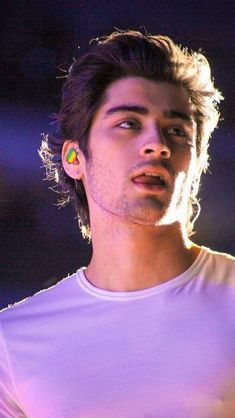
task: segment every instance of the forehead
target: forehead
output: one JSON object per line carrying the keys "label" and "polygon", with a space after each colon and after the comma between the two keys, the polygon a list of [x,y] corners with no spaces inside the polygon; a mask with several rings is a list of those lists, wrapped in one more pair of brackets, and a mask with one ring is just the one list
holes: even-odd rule
{"label": "forehead", "polygon": [[165,111],[174,109],[182,112],[186,112],[193,116],[193,111],[190,99],[184,87],[178,86],[168,82],[156,81],[149,80],[141,77],[127,77],[118,80],[110,84],[106,90],[104,96],[100,109],[105,112],[110,107],[122,105],[143,105],[148,106],[149,111],[154,110],[161,109]]}

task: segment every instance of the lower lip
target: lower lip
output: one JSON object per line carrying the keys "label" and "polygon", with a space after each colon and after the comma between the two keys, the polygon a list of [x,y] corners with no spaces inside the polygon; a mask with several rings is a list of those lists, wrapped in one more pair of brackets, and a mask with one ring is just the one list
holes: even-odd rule
{"label": "lower lip", "polygon": [[134,184],[138,189],[143,191],[146,192],[162,193],[162,192],[166,191],[166,186],[164,185],[157,185],[142,183],[140,183],[133,181]]}

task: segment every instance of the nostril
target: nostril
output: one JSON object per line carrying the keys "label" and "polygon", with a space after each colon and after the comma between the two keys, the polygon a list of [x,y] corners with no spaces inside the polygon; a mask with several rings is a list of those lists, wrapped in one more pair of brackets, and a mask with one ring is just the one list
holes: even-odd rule
{"label": "nostril", "polygon": [[144,152],[145,156],[147,154],[157,154],[163,158],[168,158],[170,155],[170,150],[166,147],[164,145],[162,149],[160,149],[156,148],[156,149],[149,147],[151,148],[146,148],[145,147]]}
{"label": "nostril", "polygon": [[140,153],[143,155],[148,155],[153,154],[161,158],[169,158],[171,153],[171,152],[168,146],[165,144],[161,142],[157,143],[149,143],[151,142],[144,144],[140,150]]}
{"label": "nostril", "polygon": [[146,154],[154,153],[155,151],[153,149],[147,148],[145,151]]}
{"label": "nostril", "polygon": [[169,158],[171,154],[171,152],[169,148],[167,147],[169,146],[163,145],[161,150],[160,154],[162,158]]}

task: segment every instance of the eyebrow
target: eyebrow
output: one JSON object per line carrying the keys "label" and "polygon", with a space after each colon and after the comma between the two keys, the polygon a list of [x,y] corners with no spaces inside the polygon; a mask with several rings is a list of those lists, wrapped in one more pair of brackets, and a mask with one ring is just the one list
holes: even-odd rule
{"label": "eyebrow", "polygon": [[105,115],[106,116],[108,116],[115,113],[122,112],[132,112],[137,113],[143,115],[147,115],[149,114],[149,110],[145,107],[134,105],[122,105],[108,109]]}
{"label": "eyebrow", "polygon": [[194,121],[193,117],[187,113],[179,111],[171,110],[170,111],[166,111],[162,114],[167,118],[171,119],[175,118],[179,118],[189,122],[193,123]]}
{"label": "eyebrow", "polygon": [[[142,106],[134,105],[121,105],[108,109],[105,115],[105,117],[120,112],[133,112],[142,115],[147,115],[150,113],[148,109],[148,108]],[[165,111],[163,112],[163,116],[169,119],[172,119],[179,118],[188,122],[193,123],[194,120],[192,116],[187,113],[179,111],[173,110],[169,110],[171,111]]]}

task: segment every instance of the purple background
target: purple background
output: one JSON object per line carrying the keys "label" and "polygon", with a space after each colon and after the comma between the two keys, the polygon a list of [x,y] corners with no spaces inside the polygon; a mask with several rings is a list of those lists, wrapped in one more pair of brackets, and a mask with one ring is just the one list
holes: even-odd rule
{"label": "purple background", "polygon": [[211,158],[210,173],[204,176],[200,194],[202,198],[202,213],[196,225],[195,241],[218,250],[235,254],[234,232],[235,210],[234,190],[235,182],[235,144],[233,130],[235,126],[234,116],[235,88],[235,5],[234,1],[116,1],[101,0],[97,1],[8,1],[4,3],[3,15],[1,19],[1,82],[0,119],[0,221],[1,225],[0,278],[0,308],[51,284],[89,261],[91,247],[82,240],[76,224],[74,211],[69,207],[59,210],[54,206],[57,197],[48,189],[50,183],[42,181],[44,174],[37,152],[41,138],[41,133],[55,130],[50,116],[58,110],[62,80],[56,77],[63,75],[59,68],[68,68],[73,58],[79,56],[78,43],[81,51],[85,52],[91,38],[110,33],[115,27],[122,29],[138,29],[145,26],[148,32],[166,34],[182,45],[197,49],[202,48],[210,61],[216,84],[222,91],[225,97],[221,110],[223,120],[213,136],[210,149]]}

